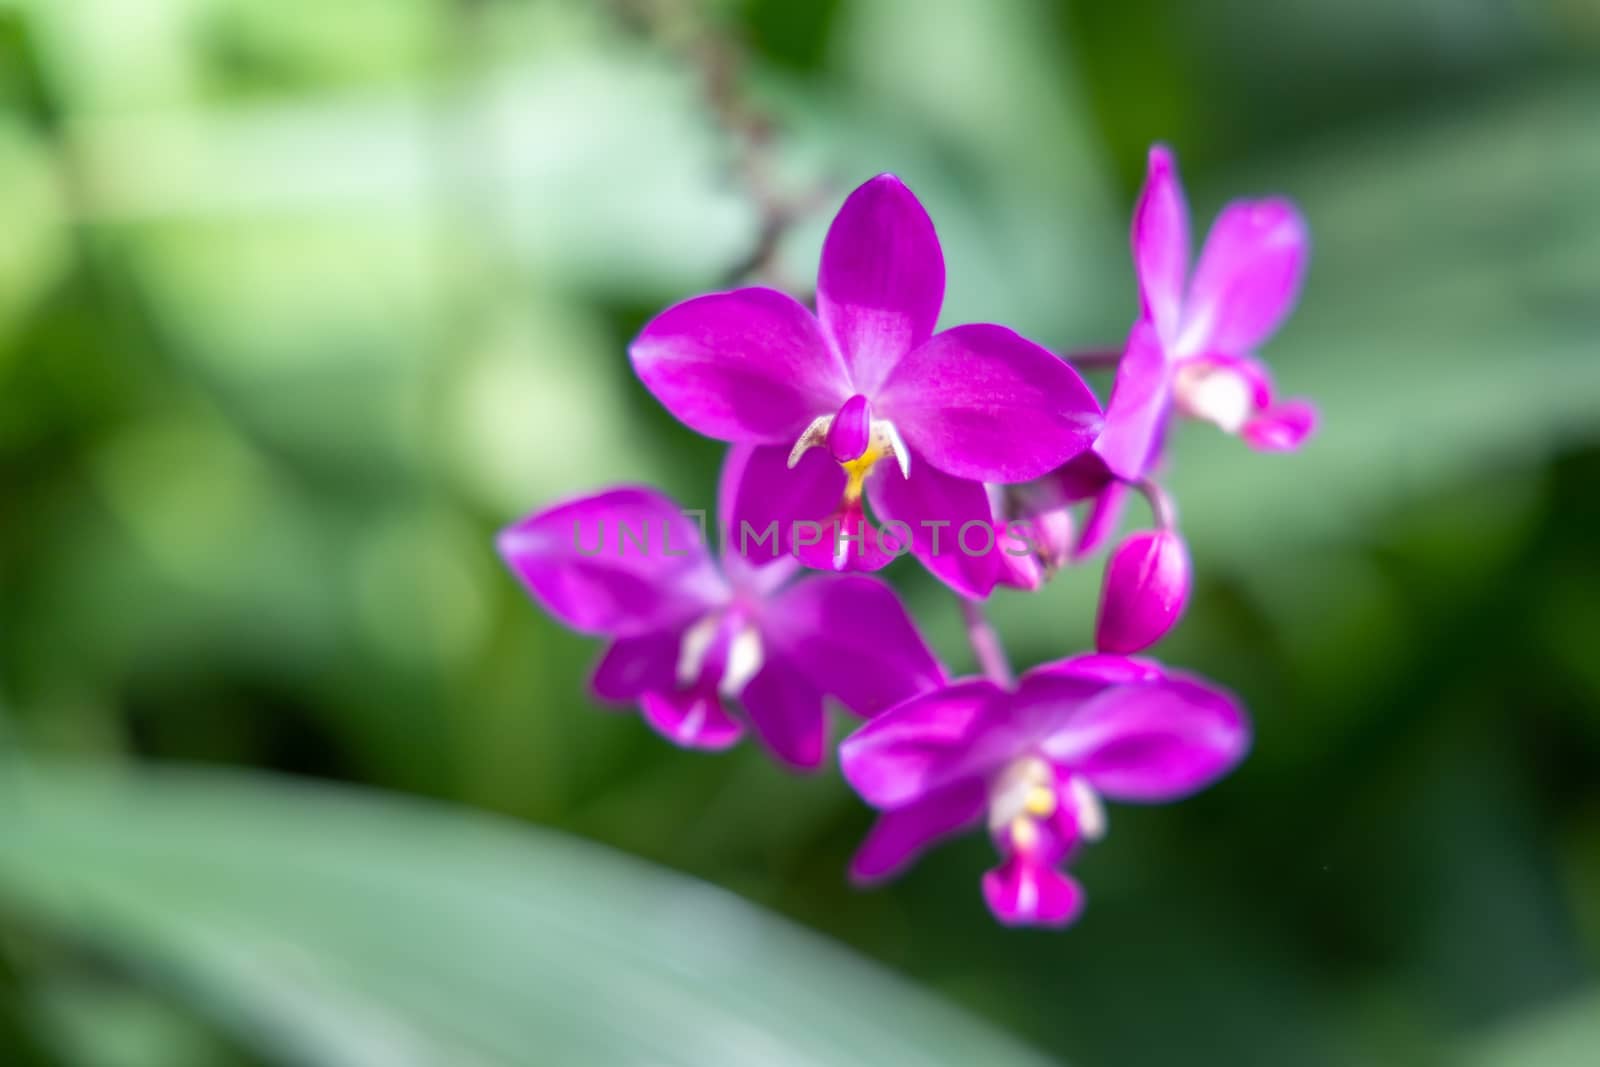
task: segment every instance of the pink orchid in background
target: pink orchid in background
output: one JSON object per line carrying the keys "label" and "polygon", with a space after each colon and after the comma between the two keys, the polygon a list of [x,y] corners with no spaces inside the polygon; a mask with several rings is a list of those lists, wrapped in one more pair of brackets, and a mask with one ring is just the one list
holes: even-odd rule
{"label": "pink orchid in background", "polygon": [[1134,326],[1119,364],[1104,429],[1094,448],[1115,475],[1130,480],[1143,477],[1156,460],[1172,410],[1216,424],[1258,450],[1294,450],[1316,427],[1316,409],[1306,400],[1276,401],[1268,370],[1252,353],[1275,331],[1295,304],[1310,251],[1306,225],[1293,204],[1277,198],[1233,202],[1217,217],[1190,278],[1190,225],[1185,197],[1170,150],[1160,144],[1150,150],[1147,179],[1133,214],[1132,246],[1141,299],[1141,315]]}
{"label": "pink orchid in background", "polygon": [[912,698],[867,722],[840,745],[843,776],[881,816],[852,861],[852,875],[869,883],[895,875],[935,842],[978,825],[986,825],[1002,862],[983,877],[983,893],[994,916],[1007,925],[1065,926],[1078,917],[1085,899],[1080,885],[1060,869],[1083,843],[1098,839],[1107,829],[1101,798],[1134,803],[1161,803],[1183,798],[1217,781],[1239,764],[1250,744],[1249,722],[1234,697],[1206,682],[1146,660],[1088,654],[1035,668],[1008,688],[987,679],[965,679]]}
{"label": "pink orchid in background", "polygon": [[[798,566],[788,558],[756,567],[733,551],[714,559],[696,522],[671,500],[653,489],[629,487],[576,499],[529,516],[503,530],[497,543],[502,557],[533,598],[561,623],[579,632],[612,639],[593,676],[593,692],[605,701],[637,704],[650,726],[685,748],[723,749],[738,741],[747,723],[779,760],[801,769],[821,764],[826,742],[825,695],[864,717],[942,683],[945,674],[890,587],[866,576],[820,576],[792,582]],[[750,474],[751,448],[735,447],[725,461],[722,479],[723,514]]]}
{"label": "pink orchid in background", "polygon": [[[809,565],[825,569],[876,570],[907,549],[957,592],[976,599],[988,595],[1001,570],[986,552],[951,550],[962,526],[991,521],[985,482],[1008,483],[1037,478],[1088,448],[1101,426],[1099,403],[1075,371],[1051,353],[1001,325],[962,325],[934,334],[946,284],[943,254],[931,220],[912,192],[893,175],[880,175],[857,188],[846,200],[827,233],[819,265],[815,315],[788,295],[761,287],[699,296],[669,308],[647,324],[629,351],[644,385],[685,425],[711,438],[757,446],[750,465],[760,472],[732,515],[761,529],[776,519],[783,545]],[[794,534],[796,521],[818,524],[815,539]],[[864,498],[892,532],[881,531],[866,518]]]}

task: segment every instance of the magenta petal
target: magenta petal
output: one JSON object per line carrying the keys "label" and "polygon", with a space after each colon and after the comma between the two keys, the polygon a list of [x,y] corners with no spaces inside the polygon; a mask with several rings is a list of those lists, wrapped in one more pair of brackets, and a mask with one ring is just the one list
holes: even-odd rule
{"label": "magenta petal", "polygon": [[1095,450],[1115,475],[1135,481],[1143,476],[1155,458],[1170,407],[1171,366],[1154,329],[1147,320],[1139,320],[1130,334],[1124,354],[1119,363],[1111,399],[1106,412],[1104,429],[1094,444]]}
{"label": "magenta petal", "polygon": [[1187,204],[1172,153],[1165,145],[1157,145],[1150,148],[1146,181],[1135,207],[1131,235],[1133,256],[1144,316],[1154,323],[1159,336],[1170,341],[1176,339],[1190,257],[1190,226]]}
{"label": "magenta petal", "polygon": [[[730,551],[729,540],[737,545],[737,538],[730,536],[737,533],[737,508],[742,494],[747,493],[746,480],[750,476],[752,460],[763,451],[775,461],[784,454],[781,446],[764,447],[749,445],[733,445],[725,453],[723,463],[719,471],[716,519],[723,542],[718,545],[719,552],[726,554]],[[774,472],[779,468],[769,464],[768,473]]]}
{"label": "magenta petal", "polygon": [[1259,451],[1292,451],[1298,449],[1315,430],[1318,422],[1318,412],[1310,401],[1295,399],[1272,407],[1250,419],[1241,430],[1241,436],[1249,446]]}
{"label": "magenta petal", "polygon": [[1167,678],[1167,672],[1155,661],[1151,659],[1099,653],[1088,653],[1042,664],[1025,672],[1023,682],[1040,675],[1053,680],[1069,679],[1098,688],[1102,687],[1161,682]]}
{"label": "magenta petal", "polygon": [[1292,203],[1279,199],[1234,202],[1224,209],[1212,227],[1199,261],[1185,308],[1178,347],[1185,356],[1209,352],[1240,353],[1251,351],[1277,329],[1296,301],[1309,256],[1309,235],[1303,219]]}
{"label": "magenta petal", "polygon": [[743,727],[726,709],[714,690],[702,686],[688,689],[644,694],[640,702],[641,711],[646,721],[663,736],[681,747],[721,751],[735,744],[742,735]]}
{"label": "magenta petal", "polygon": [[668,308],[648,323],[629,349],[633,364],[642,382],[675,417],[697,432],[723,441],[791,444],[816,416],[832,413],[851,393],[845,368],[809,311],[788,295],[766,288],[748,288],[694,298]]}
{"label": "magenta petal", "polygon": [[903,477],[898,469],[878,469],[869,480],[866,488],[874,509],[887,531],[910,535],[912,553],[939,579],[968,599],[985,599],[1006,569],[994,523],[989,495],[981,483],[944,474],[913,454],[909,477]]}
{"label": "magenta petal", "polygon": [[1172,530],[1135,532],[1123,541],[1108,557],[1096,627],[1096,646],[1103,652],[1126,655],[1138,652],[1159,640],[1176,623],[1186,604],[1190,589],[1190,564],[1188,552],[1180,536]]}
{"label": "magenta petal", "polygon": [[[1012,520],[996,531],[998,542],[997,557],[999,564],[996,583],[1028,591],[1035,591],[1043,586],[1048,576],[1046,560],[1052,558],[1045,555],[1050,549],[1047,539],[1049,531],[1038,531],[1030,520]],[[1069,527],[1067,534],[1070,539],[1070,516],[1067,516]]]}
{"label": "magenta petal", "polygon": [[648,691],[669,692],[677,687],[676,671],[682,631],[665,630],[633,637],[620,638],[610,645],[596,666],[590,688],[599,699],[616,703],[632,703]]}
{"label": "magenta petal", "polygon": [[1174,674],[1161,681],[1116,689],[1084,705],[1043,745],[1047,757],[1084,775],[1096,790],[1117,801],[1162,802],[1178,799],[1210,784],[1235,767],[1249,749],[1250,731],[1243,710],[1232,695],[1197,679]]}
{"label": "magenta petal", "polygon": [[991,768],[974,766],[968,758],[969,742],[986,730],[993,715],[1004,715],[1005,694],[990,681],[969,678],[905,701],[866,723],[842,742],[839,751],[841,771],[848,782],[870,804],[881,809],[900,808],[963,777],[982,778]]}
{"label": "magenta petal", "polygon": [[1056,506],[1096,498],[1117,481],[1096,450],[1087,450],[1046,476],[1036,486],[1045,487],[1050,494],[1048,506]]}
{"label": "magenta petal", "polygon": [[814,769],[822,764],[826,738],[826,724],[822,694],[796,665],[769,649],[765,664],[743,689],[740,699],[759,738],[780,761],[800,769]]}
{"label": "magenta petal", "polygon": [[827,538],[823,528],[840,505],[847,479],[841,467],[822,449],[811,449],[803,454],[793,469],[788,468],[788,446],[759,446],[750,451],[734,485],[723,487],[729,553],[737,553],[753,564],[765,563],[793,552],[796,523],[812,523],[799,529],[803,539],[822,544]]}
{"label": "magenta petal", "polygon": [[794,527],[793,542],[795,557],[808,568],[834,572],[875,572],[887,566],[902,554],[902,544],[894,532],[881,530],[868,521],[858,501],[820,523],[799,523]]}
{"label": "magenta petal", "polygon": [[944,671],[892,589],[880,581],[862,576],[809,578],[780,593],[767,604],[761,618],[762,636],[772,655],[789,660],[813,684],[859,715],[870,716],[944,683]]}
{"label": "magenta petal", "polygon": [[496,544],[507,565],[544,609],[564,624],[580,632],[618,636],[644,633],[685,619],[726,598],[727,589],[708,552],[700,528],[669,497],[647,488],[623,488],[567,502],[530,516],[500,531]]}
{"label": "magenta petal", "polygon": [[1053,569],[1065,565],[1072,556],[1077,533],[1072,513],[1069,509],[1062,507],[1039,513],[1024,521],[1031,546],[1044,564]]}
{"label": "magenta petal", "polygon": [[830,226],[822,251],[816,298],[820,320],[842,354],[858,393],[874,394],[899,359],[925,341],[932,333],[942,302],[945,280],[943,256],[933,224],[919,201],[898,178],[884,173],[857,188],[846,200]]}
{"label": "magenta petal", "polygon": [[982,887],[989,909],[1001,923],[1011,926],[1040,926],[1063,927],[1075,921],[1083,909],[1085,897],[1080,885],[1069,876],[1051,867],[1035,863],[1021,855],[1012,855],[998,868],[983,875]]}
{"label": "magenta petal", "polygon": [[990,324],[959,326],[936,335],[899,362],[875,399],[878,417],[891,421],[915,454],[948,474],[978,481],[1009,483],[1038,478],[1090,446],[1101,427],[1100,405],[1076,371],[1052,353],[1004,327]]}
{"label": "magenta petal", "polygon": [[980,780],[968,779],[905,806],[882,813],[850,862],[851,878],[861,884],[880,881],[897,874],[928,848],[940,840],[966,829],[982,817],[987,801],[986,788]]}

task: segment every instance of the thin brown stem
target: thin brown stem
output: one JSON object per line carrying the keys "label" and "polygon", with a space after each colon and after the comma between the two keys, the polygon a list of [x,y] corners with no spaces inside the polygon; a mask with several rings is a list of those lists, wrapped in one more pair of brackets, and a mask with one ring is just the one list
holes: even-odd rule
{"label": "thin brown stem", "polygon": [[741,44],[684,0],[613,0],[620,19],[663,44],[699,73],[704,102],[735,148],[730,171],[753,199],[758,216],[757,237],[749,252],[727,271],[729,285],[758,279],[795,292],[800,288],[781,276],[780,252],[784,238],[797,221],[821,206],[832,191],[821,187],[797,194],[784,191],[778,179],[775,147],[777,124],[773,117],[751,102],[744,90],[748,56]]}
{"label": "thin brown stem", "polygon": [[1105,370],[1114,369],[1119,365],[1122,354],[1122,350],[1090,350],[1064,353],[1063,358],[1080,370]]}

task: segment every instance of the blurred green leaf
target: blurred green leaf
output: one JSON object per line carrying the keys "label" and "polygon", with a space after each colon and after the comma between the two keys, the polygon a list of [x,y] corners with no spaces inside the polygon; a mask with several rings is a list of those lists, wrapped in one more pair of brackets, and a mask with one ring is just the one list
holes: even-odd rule
{"label": "blurred green leaf", "polygon": [[1600,1046],[1600,1001],[1592,995],[1584,995],[1497,1029],[1481,1038],[1462,1059],[1469,1067],[1590,1067]]}
{"label": "blurred green leaf", "polygon": [[0,226],[5,236],[0,243],[0,368],[16,350],[5,343],[15,324],[64,275],[70,262],[70,245],[63,221],[62,197],[54,161],[41,141],[10,115],[0,114]]}
{"label": "blurred green leaf", "polygon": [[568,838],[389,797],[229,775],[168,770],[124,775],[82,768],[42,767],[19,771],[0,806],[0,896],[9,911],[119,952],[262,1050],[287,1062],[336,1065],[603,1064],[765,1065],[1040,1064],[1045,1061],[947,1006],[823,941],[721,892]]}

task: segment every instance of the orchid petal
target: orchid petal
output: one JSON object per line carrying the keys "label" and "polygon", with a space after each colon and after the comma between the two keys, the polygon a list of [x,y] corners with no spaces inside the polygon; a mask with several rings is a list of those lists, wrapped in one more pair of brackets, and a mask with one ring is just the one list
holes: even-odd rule
{"label": "orchid petal", "polygon": [[[1050,574],[1042,556],[1049,548],[1034,539],[1039,535],[1028,520],[1012,520],[996,530],[998,545],[996,552],[998,565],[996,584],[1031,592],[1042,588]],[[1066,533],[1070,540],[1070,528]]]}
{"label": "orchid petal", "polygon": [[1155,145],[1149,151],[1146,180],[1134,210],[1131,238],[1133,256],[1144,316],[1153,323],[1159,336],[1169,342],[1177,336],[1190,257],[1190,226],[1187,203],[1172,152],[1165,145]]}
{"label": "orchid petal", "polygon": [[1100,653],[1087,653],[1039,665],[1024,673],[1023,682],[1026,687],[1028,679],[1043,676],[1054,680],[1071,679],[1092,686],[1096,692],[1103,687],[1161,682],[1167,678],[1167,672],[1156,661],[1146,658]]}
{"label": "orchid petal", "polygon": [[956,477],[1003,483],[1024,481],[1043,475],[1089,447],[1100,429],[1102,416],[1097,400],[1076,371],[1052,353],[1002,326],[977,323],[944,331],[907,355],[895,367],[874,402],[878,416],[893,423],[911,450],[939,469]]}
{"label": "orchid petal", "polygon": [[1105,417],[1105,426],[1093,447],[1113,473],[1124,479],[1135,480],[1143,477],[1158,451],[1171,401],[1172,368],[1155,330],[1148,321],[1142,320],[1134,326],[1119,364],[1111,398]]}
{"label": "orchid petal", "polygon": [[857,501],[842,508],[819,523],[802,521],[792,528],[793,552],[801,563],[814,569],[833,572],[875,572],[888,566],[905,550],[895,532],[882,530],[867,519],[861,504]]}
{"label": "orchid petal", "polygon": [[911,552],[939,579],[968,599],[986,599],[1005,570],[987,491],[981,483],[944,474],[916,457],[911,464],[909,477],[902,477],[898,470],[879,471],[868,481],[867,492],[875,511],[886,527],[897,526],[910,533]]}
{"label": "orchid petal", "polygon": [[805,579],[776,596],[766,606],[760,626],[770,655],[792,661],[795,668],[816,686],[860,716],[872,716],[911,697],[943,685],[945,673],[893,590],[883,582],[862,576]]}
{"label": "orchid petal", "polygon": [[1297,298],[1309,256],[1309,234],[1303,218],[1293,204],[1283,199],[1236,201],[1225,208],[1214,223],[1199,260],[1186,304],[1177,349],[1184,355],[1202,355],[1208,352],[1241,353],[1250,351],[1272,334],[1291,310]]}
{"label": "orchid petal", "polygon": [[1049,495],[1041,498],[1050,501],[1040,510],[1095,498],[1117,481],[1097,451],[1091,449],[1084,452],[1048,474],[1035,486],[1047,487]]}
{"label": "orchid petal", "polygon": [[748,483],[757,453],[765,453],[766,462],[755,467],[755,477],[763,479],[776,473],[775,461],[782,448],[774,446],[735,445],[729,448],[719,475],[717,510],[720,562],[723,570],[734,587],[765,594],[781,586],[798,568],[798,562],[785,550],[776,529],[763,539],[764,526],[741,527],[737,507],[760,483]]}
{"label": "orchid petal", "polygon": [[1318,410],[1309,400],[1295,399],[1271,407],[1249,420],[1239,434],[1250,447],[1259,451],[1295,451],[1315,432],[1318,421]]}
{"label": "orchid petal", "polygon": [[632,703],[649,691],[668,692],[677,688],[677,663],[681,639],[681,630],[663,630],[637,636],[620,638],[611,644],[596,665],[591,682],[591,691],[601,700],[617,703]]}
{"label": "orchid petal", "polygon": [[820,321],[842,355],[858,392],[874,394],[900,359],[928,339],[937,320],[944,293],[945,269],[938,238],[928,214],[911,191],[897,178],[886,173],[864,183],[848,196],[829,228],[822,251],[816,298]]}
{"label": "orchid petal", "polygon": [[982,886],[987,904],[997,920],[1008,926],[1037,926],[1064,927],[1076,920],[1083,910],[1086,898],[1081,886],[1070,876],[1053,868],[1035,863],[1020,855],[1012,855],[999,867],[983,875]]}
{"label": "orchid petal", "polygon": [[769,650],[764,666],[743,689],[740,699],[759,738],[780,761],[799,769],[815,769],[822,764],[826,739],[826,722],[822,694],[799,667]]}
{"label": "orchid petal", "polygon": [[699,686],[675,691],[645,693],[640,702],[641,712],[647,723],[663,736],[681,747],[709,750],[723,750],[735,744],[742,735],[743,727],[723,705],[716,692]]}
{"label": "orchid petal", "polygon": [[1163,802],[1179,799],[1216,781],[1239,763],[1250,745],[1250,728],[1241,706],[1233,695],[1197,679],[1174,673],[1159,681],[1116,688],[1062,716],[1062,723],[1042,747],[1048,758],[1083,775],[1097,791],[1116,801]]}
{"label": "orchid petal", "polygon": [[969,778],[905,806],[882,813],[851,860],[850,875],[857,883],[872,883],[891,877],[913,862],[921,853],[939,841],[965,829],[981,818],[986,805],[986,789],[981,781]]}
{"label": "orchid petal", "polygon": [[794,552],[796,523],[802,524],[802,539],[821,544],[824,539],[823,527],[839,508],[847,480],[845,472],[822,448],[805,453],[793,468],[788,467],[788,449],[781,446],[758,446],[741,456],[743,467],[730,473],[722,494],[729,554],[738,554],[754,565],[765,564]]}
{"label": "orchid petal", "polygon": [[708,552],[700,529],[669,497],[647,488],[621,488],[561,504],[530,516],[504,529],[497,538],[498,549],[509,568],[544,609],[569,628],[590,634],[620,636],[639,634],[681,621],[726,598],[727,589]]}
{"label": "orchid petal", "polygon": [[813,315],[794,299],[773,289],[749,288],[695,297],[666,309],[649,322],[629,349],[639,379],[677,419],[701,434],[726,442],[790,443],[816,416],[834,411],[852,393],[843,363],[826,341]]}
{"label": "orchid petal", "polygon": [[990,719],[1004,705],[1004,693],[990,681],[969,678],[903,702],[866,723],[841,743],[839,752],[841,772],[866,802],[882,810],[903,807],[964,777],[983,778],[982,773],[967,774],[968,742],[986,729]]}

